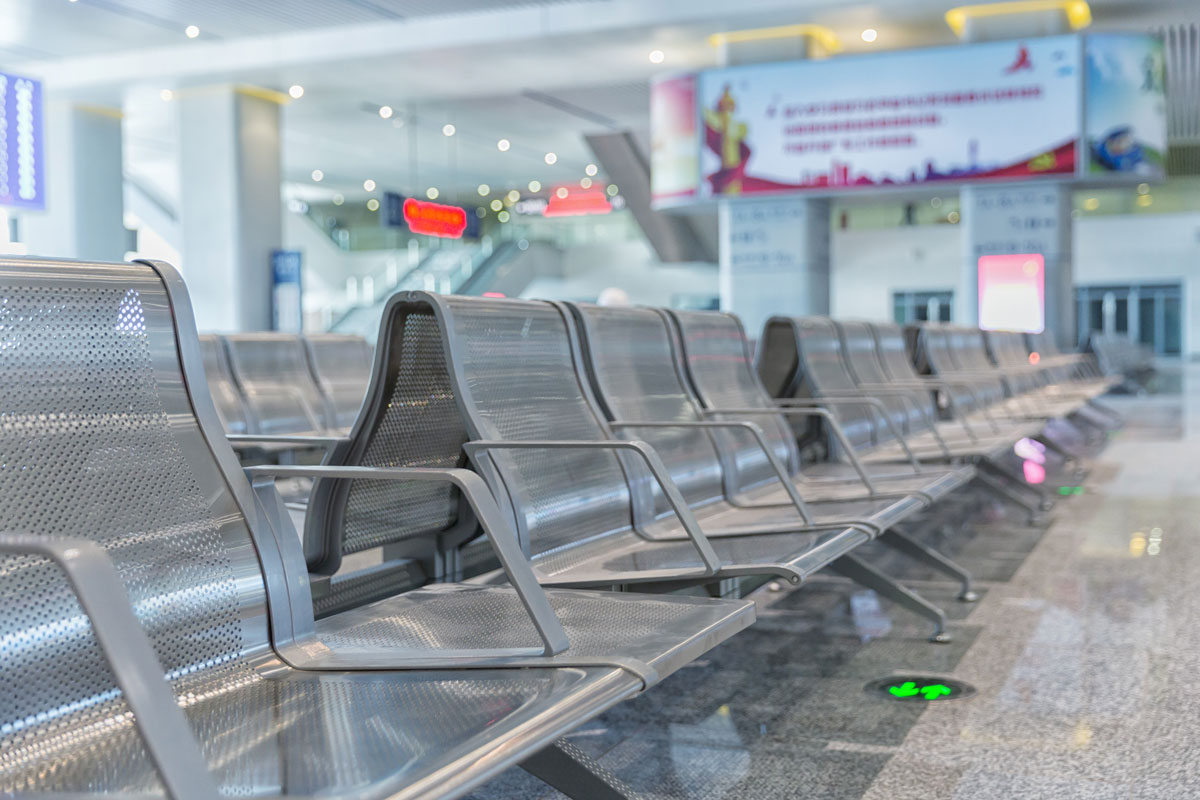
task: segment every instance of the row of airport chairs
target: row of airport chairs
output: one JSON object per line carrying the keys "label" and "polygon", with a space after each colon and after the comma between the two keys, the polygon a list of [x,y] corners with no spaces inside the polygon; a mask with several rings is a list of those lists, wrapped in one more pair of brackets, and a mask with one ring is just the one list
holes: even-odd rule
{"label": "row of airport chairs", "polygon": [[320,434],[345,432],[358,414],[370,375],[372,351],[363,337],[338,334],[309,334],[304,336],[270,332],[222,335],[207,334],[200,337],[206,377],[222,427],[230,434]]}
{"label": "row of airport chairs", "polygon": [[[1071,416],[1094,403],[1092,384],[1077,375],[1046,378],[1016,398],[982,400],[996,374],[901,380],[892,392],[862,384],[826,395],[771,397],[758,375],[779,373],[760,356],[757,371],[738,319],[728,314],[400,293],[387,302],[365,399],[345,435],[328,422],[310,440],[325,452],[321,465],[239,465],[217,411],[184,285],[169,264],[104,264],[6,259],[0,277],[9,314],[0,369],[8,423],[0,431],[6,457],[0,487],[11,520],[0,538],[4,681],[0,683],[0,792],[23,793],[111,792],[201,799],[233,794],[454,799],[516,763],[572,797],[633,797],[633,792],[561,737],[613,705],[641,692],[755,622],[753,602],[717,597],[728,579],[772,578],[795,584],[825,568],[850,578],[930,620],[936,640],[946,640],[943,612],[859,557],[857,547],[876,539],[961,581],[969,600],[969,575],[905,532],[930,509],[965,492],[996,443],[1038,433],[1039,402]],[[809,461],[790,423],[816,418],[842,447],[838,460]],[[313,481],[297,530],[274,482],[297,477]],[[392,561],[420,565],[424,586],[381,594]],[[934,401],[937,386],[969,383],[962,426]],[[463,581],[461,552],[483,541],[497,568]],[[807,374],[833,358],[826,346],[797,348],[795,369]],[[312,602],[316,585],[346,601],[318,619]],[[241,382],[232,336],[225,343],[235,381],[253,399],[258,381]],[[855,397],[891,424],[844,416]],[[263,445],[302,442],[297,433],[249,432]],[[371,567],[352,567],[366,553],[383,554]],[[709,597],[679,594],[692,586],[709,588]],[[926,396],[925,410],[899,412]],[[1079,424],[1116,424],[1086,415]]]}

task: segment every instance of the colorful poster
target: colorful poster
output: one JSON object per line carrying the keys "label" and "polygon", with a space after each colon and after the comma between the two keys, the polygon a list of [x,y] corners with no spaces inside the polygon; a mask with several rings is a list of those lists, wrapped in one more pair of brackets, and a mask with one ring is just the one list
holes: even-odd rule
{"label": "colorful poster", "polygon": [[699,180],[699,160],[695,93],[696,75],[664,76],[651,83],[651,180],[652,200],[656,204],[694,197],[697,193]]}
{"label": "colorful poster", "polygon": [[41,210],[45,208],[44,154],[42,128],[42,87],[40,82],[26,77],[0,73],[0,101],[3,105],[3,111],[0,115],[0,206],[14,206],[27,209]]}
{"label": "colorful poster", "polygon": [[1136,176],[1140,180],[1165,177],[1165,162],[1167,138],[1164,46],[1158,38],[1142,34],[1094,34],[1086,38],[1086,76],[1085,133],[1087,144],[1089,173]]}
{"label": "colorful poster", "polygon": [[753,65],[701,72],[697,92],[702,121],[701,196],[769,193],[991,179],[1023,179],[1070,175],[1076,171],[1081,97],[1080,39],[1074,35],[898,52],[863,57]]}

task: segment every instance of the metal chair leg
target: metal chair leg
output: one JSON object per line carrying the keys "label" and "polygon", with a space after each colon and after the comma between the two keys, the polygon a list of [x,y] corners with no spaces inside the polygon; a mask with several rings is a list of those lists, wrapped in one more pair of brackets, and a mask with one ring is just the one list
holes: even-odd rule
{"label": "metal chair leg", "polygon": [[937,643],[948,643],[952,640],[950,635],[945,629],[946,618],[941,609],[925,600],[911,590],[899,584],[883,573],[853,555],[843,555],[829,565],[831,569],[904,608],[934,623],[934,632],[929,641]]}
{"label": "metal chair leg", "polygon": [[963,602],[976,602],[980,597],[971,588],[971,575],[967,570],[938,551],[919,542],[905,531],[894,527],[884,532],[879,538],[879,541],[906,555],[951,577],[960,583],[961,589],[957,599]]}
{"label": "metal chair leg", "polygon": [[574,800],[637,800],[640,796],[597,762],[574,745],[564,740],[559,740],[521,762],[521,768]]}

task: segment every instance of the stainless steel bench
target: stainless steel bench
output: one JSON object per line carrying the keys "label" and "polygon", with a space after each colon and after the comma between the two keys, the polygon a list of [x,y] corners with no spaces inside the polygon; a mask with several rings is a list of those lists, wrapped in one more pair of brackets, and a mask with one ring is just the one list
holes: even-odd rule
{"label": "stainless steel bench", "polygon": [[324,333],[320,334],[305,334],[303,339],[313,374],[333,413],[333,429],[348,430],[357,416],[367,389],[373,361],[371,348],[363,337],[343,334]]}
{"label": "stainless steel bench", "polygon": [[318,435],[337,430],[336,415],[314,379],[302,339],[294,334],[259,332],[225,335],[232,373],[258,423],[257,434],[272,435],[307,434]]}
{"label": "stainless steel bench", "polygon": [[[240,794],[413,798],[456,798],[516,762],[576,792],[595,792],[603,781],[566,747],[550,744],[568,730],[645,687],[754,619],[752,606],[741,602],[569,592],[546,594],[538,587],[514,533],[477,475],[457,469],[253,467],[248,482],[224,438],[207,391],[201,351],[182,280],[165,263],[109,264],[0,259],[0,283],[9,308],[0,391],[9,421],[0,435],[6,465],[0,483],[9,518],[1,538],[0,637],[6,642],[0,694],[0,791],[16,794],[113,793],[198,798]],[[275,477],[299,472],[359,481],[452,484],[485,530],[510,580],[509,587],[435,586],[347,616],[314,622],[302,550],[272,485]]]}
{"label": "stainless steel bench", "polygon": [[208,334],[199,336],[203,356],[206,380],[219,419],[226,433],[238,435],[248,434],[257,430],[257,425],[233,377],[224,340],[219,335]]}

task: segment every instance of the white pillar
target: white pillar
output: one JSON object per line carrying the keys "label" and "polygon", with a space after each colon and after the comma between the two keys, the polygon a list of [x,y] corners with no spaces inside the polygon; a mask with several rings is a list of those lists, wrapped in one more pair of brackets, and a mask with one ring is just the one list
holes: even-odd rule
{"label": "white pillar", "polygon": [[[984,254],[1041,253],[1045,263],[1045,329],[1053,333],[1060,347],[1074,348],[1076,339],[1072,247],[1072,189],[1065,184],[1019,183],[1000,186],[967,186],[960,193],[964,256],[960,289],[955,300],[955,321],[974,325],[978,320],[978,258]],[[1056,8],[1039,11],[973,16],[966,20],[962,38],[969,42],[976,42],[1067,33],[1072,29],[1065,10]]]}
{"label": "white pillar", "polygon": [[1061,184],[1023,184],[1017,185],[964,187],[960,193],[961,213],[964,253],[960,284],[962,291],[956,294],[954,319],[964,324],[976,324],[978,320],[978,260],[981,256],[1036,253],[1043,255],[1045,266],[1045,329],[1053,333],[1060,347],[1074,347],[1076,335],[1073,289],[1072,230],[1072,190]]}
{"label": "white pillar", "polygon": [[123,219],[122,131],[121,112],[116,109],[81,105],[65,100],[50,99],[45,105],[46,187],[46,212],[21,212],[18,233],[30,255],[110,261],[121,261],[129,248],[129,238]]}
{"label": "white pillar", "polygon": [[828,315],[830,306],[829,205],[827,200],[776,199],[759,201],[722,201],[719,206],[720,254],[719,286],[722,309],[738,313],[749,337],[758,338],[766,319],[775,314],[795,315]]}
{"label": "white pillar", "polygon": [[281,246],[282,238],[280,122],[279,102],[269,93],[226,86],[213,86],[179,92],[182,266],[200,330],[222,332],[271,329],[271,251]]}
{"label": "white pillar", "polygon": [[[721,309],[739,314],[749,338],[759,338],[765,319],[775,314],[794,316],[829,314],[830,304],[830,200],[794,198],[761,200],[720,198],[718,204],[719,260],[719,292]],[[810,58],[825,55],[819,42],[810,36],[802,36],[744,41],[722,41],[717,57],[723,66],[747,63]]]}

